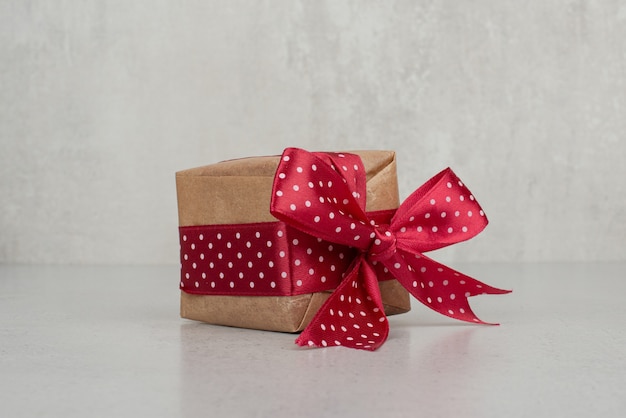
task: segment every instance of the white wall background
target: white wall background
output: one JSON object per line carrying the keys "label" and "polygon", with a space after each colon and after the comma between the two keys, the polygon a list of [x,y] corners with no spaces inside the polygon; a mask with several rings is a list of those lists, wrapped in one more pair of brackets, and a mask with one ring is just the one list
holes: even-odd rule
{"label": "white wall background", "polygon": [[280,153],[286,145],[317,149],[397,149],[402,197],[445,166],[452,166],[470,187],[488,213],[492,224],[478,238],[432,256],[443,261],[625,260],[626,250],[626,1],[338,1],[208,1],[0,0],[0,262],[37,263],[177,263],[177,221],[174,171],[236,157]]}

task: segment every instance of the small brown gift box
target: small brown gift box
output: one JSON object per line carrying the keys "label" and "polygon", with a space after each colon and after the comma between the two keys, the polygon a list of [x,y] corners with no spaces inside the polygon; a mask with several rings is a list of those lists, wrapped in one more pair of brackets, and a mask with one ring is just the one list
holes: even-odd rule
{"label": "small brown gift box", "polygon": [[[236,224],[246,224],[264,222],[279,222],[269,213],[272,185],[280,156],[248,158],[226,161],[212,165],[176,172],[179,220],[180,227],[209,225]],[[296,332],[304,329],[333,290],[292,296],[255,296],[203,295],[187,293],[183,290],[181,294],[181,317],[216,324],[273,331]],[[399,204],[395,155],[393,151],[355,151],[361,158],[366,171],[367,189],[366,211],[374,211],[397,208]],[[407,312],[410,308],[409,293],[395,280],[379,281],[385,313],[389,315]]]}

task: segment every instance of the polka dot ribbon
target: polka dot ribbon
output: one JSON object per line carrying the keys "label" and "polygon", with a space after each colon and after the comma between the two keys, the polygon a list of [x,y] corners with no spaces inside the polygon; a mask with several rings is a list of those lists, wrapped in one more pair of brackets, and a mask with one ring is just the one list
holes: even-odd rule
{"label": "polka dot ribbon", "polygon": [[375,350],[383,344],[388,335],[389,326],[383,308],[377,277],[392,274],[419,302],[444,315],[467,322],[484,323],[472,312],[467,298],[480,294],[502,294],[510,292],[489,286],[426,257],[423,253],[467,240],[482,231],[489,222],[475,198],[451,169],[445,169],[425,183],[402,203],[388,224],[378,223],[365,212],[366,185],[365,170],[359,156],[346,153],[311,153],[297,148],[288,148],[283,153],[275,176],[272,193],[271,213],[281,221],[313,237],[359,250],[341,282],[296,341],[297,345],[323,347],[340,345],[358,349]]}

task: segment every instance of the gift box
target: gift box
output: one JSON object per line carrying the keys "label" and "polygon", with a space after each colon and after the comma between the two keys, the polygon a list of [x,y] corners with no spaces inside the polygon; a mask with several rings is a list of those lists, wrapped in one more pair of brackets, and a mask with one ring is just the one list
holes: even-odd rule
{"label": "gift box", "polygon": [[[311,236],[276,219],[270,212],[273,186],[281,156],[269,156],[232,160],[176,173],[181,252],[181,317],[221,325],[286,332],[302,331],[338,285],[358,254],[357,249]],[[388,223],[399,204],[395,154],[391,151],[357,151],[350,154],[359,156],[365,172],[366,210],[377,222]],[[409,293],[392,276],[383,274],[378,282],[385,314],[392,315],[407,312],[410,308]],[[329,186],[320,182],[314,187]],[[336,152],[334,158],[344,155]],[[304,184],[292,187],[309,187]]]}

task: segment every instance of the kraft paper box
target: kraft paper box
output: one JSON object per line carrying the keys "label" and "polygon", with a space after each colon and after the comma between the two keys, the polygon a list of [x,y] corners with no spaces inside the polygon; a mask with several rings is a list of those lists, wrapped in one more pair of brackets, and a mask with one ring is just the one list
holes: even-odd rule
{"label": "kraft paper box", "polygon": [[[278,222],[269,212],[273,180],[280,156],[237,159],[183,171],[176,173],[179,220],[179,226],[186,227],[209,225],[224,225]],[[181,295],[180,317],[214,324],[275,331],[294,332],[303,330],[333,290],[288,296],[247,296],[192,294],[182,289]],[[375,211],[398,208],[399,203],[395,155],[392,151],[355,151],[362,159],[366,171],[367,187],[366,211]],[[390,315],[407,312],[410,308],[409,293],[395,280],[379,281],[385,314]]]}

